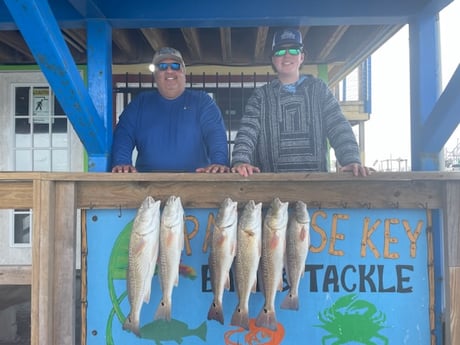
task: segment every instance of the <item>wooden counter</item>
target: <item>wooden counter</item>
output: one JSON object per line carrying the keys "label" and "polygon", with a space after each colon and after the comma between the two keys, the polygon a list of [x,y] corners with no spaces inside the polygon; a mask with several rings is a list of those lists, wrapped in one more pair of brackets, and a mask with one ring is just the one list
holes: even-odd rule
{"label": "wooden counter", "polygon": [[[354,177],[347,173],[309,173],[257,174],[245,179],[237,174],[149,173],[135,174],[81,173],[0,172],[0,208],[6,209],[23,208],[33,208],[32,278],[32,345],[58,344],[65,345],[75,343],[75,273],[73,269],[75,265],[76,219],[77,209],[114,209],[137,208],[148,194],[165,201],[172,194],[181,196],[184,207],[189,208],[217,207],[226,196],[243,203],[252,199],[262,202],[266,205],[276,196],[285,201],[304,200],[310,207],[323,208],[421,208],[441,210],[443,228],[444,252],[437,255],[446,259],[445,268],[450,274],[446,279],[446,326],[452,331],[446,337],[450,344],[460,343],[460,330],[458,318],[460,311],[460,298],[454,293],[460,285],[460,180],[460,172],[448,172],[375,173],[368,177]],[[7,286],[9,279],[17,283],[18,273],[10,266],[4,269],[0,266],[0,283]]]}

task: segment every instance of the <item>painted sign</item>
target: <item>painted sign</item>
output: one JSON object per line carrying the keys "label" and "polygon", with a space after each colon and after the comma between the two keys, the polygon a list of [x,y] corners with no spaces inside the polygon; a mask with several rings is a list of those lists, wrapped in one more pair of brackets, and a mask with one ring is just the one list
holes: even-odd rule
{"label": "painted sign", "polygon": [[294,344],[307,343],[328,345],[353,344],[409,344],[430,345],[430,314],[427,229],[426,210],[413,209],[309,209],[311,244],[299,290],[299,311],[282,309],[280,305],[288,290],[286,280],[282,291],[277,292],[275,303],[278,326],[276,331],[257,327],[254,322],[265,301],[260,291],[251,294],[249,305],[249,330],[229,325],[238,300],[233,281],[223,297],[224,324],[206,318],[213,299],[208,262],[209,248],[205,240],[218,209],[185,209],[186,221],[186,243],[182,256],[179,284],[172,292],[172,321],[154,320],[155,312],[162,295],[157,274],[152,279],[150,300],[142,306],[140,321],[140,337],[121,328],[130,309],[127,296],[126,272],[128,265],[128,249],[132,223],[137,210],[87,210],[87,228],[86,233],[88,246],[87,267],[87,345],[153,344],[158,345],[181,344]]}

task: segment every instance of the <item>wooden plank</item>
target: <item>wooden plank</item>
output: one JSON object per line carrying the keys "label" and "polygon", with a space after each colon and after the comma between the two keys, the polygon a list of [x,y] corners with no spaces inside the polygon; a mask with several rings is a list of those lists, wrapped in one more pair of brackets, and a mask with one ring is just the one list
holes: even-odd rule
{"label": "wooden plank", "polygon": [[[113,181],[184,181],[207,181],[211,182],[222,181],[244,181],[248,182],[255,181],[341,181],[351,181],[356,180],[365,183],[372,183],[376,181],[418,181],[422,180],[437,181],[460,181],[460,173],[449,171],[443,171],[441,172],[374,172],[369,176],[364,178],[360,177],[354,177],[349,173],[258,173],[246,178],[242,177],[235,173],[219,174],[176,173],[134,173],[129,174],[115,173],[74,173],[70,172],[60,173],[41,173],[38,178],[56,181],[73,181],[77,182],[92,181]],[[0,182],[3,179],[0,173]],[[18,173],[20,177],[22,173]]]}
{"label": "wooden plank", "polygon": [[53,285],[51,284],[54,274],[53,270],[54,252],[54,211],[56,206],[54,190],[55,183],[51,181],[36,180],[34,183],[33,204],[33,213],[34,211],[33,224],[34,234],[32,237],[32,285],[31,308],[31,345],[45,345],[54,344],[52,339],[53,329]]}
{"label": "wooden plank", "polygon": [[54,344],[65,345],[75,345],[76,298],[76,273],[75,269],[76,265],[76,202],[75,183],[71,182],[58,182],[56,185],[56,208],[54,226],[55,226],[54,247],[55,259],[53,262],[54,267],[53,292],[53,309],[54,319],[53,334]]}
{"label": "wooden plank", "polygon": [[460,344],[460,297],[458,291],[460,288],[460,267],[449,267],[450,289],[450,301],[449,305],[450,309],[450,342],[446,342],[446,344]]}
{"label": "wooden plank", "polygon": [[16,171],[12,172],[6,171],[1,171],[0,174],[0,183],[6,181],[4,182],[13,181],[28,181],[30,182],[39,179],[42,173],[40,172],[20,172]]}
{"label": "wooden plank", "polygon": [[78,208],[137,208],[147,195],[151,195],[157,199],[165,200],[172,194],[181,196],[184,207],[217,207],[225,197],[230,197],[242,203],[252,199],[262,202],[266,205],[276,196],[285,201],[293,202],[299,200],[304,200],[310,207],[333,208],[426,208],[436,209],[442,206],[442,182],[430,181],[403,181],[363,183],[361,179],[348,181],[272,181],[257,180],[247,181],[185,181],[181,180],[167,181],[134,181],[113,183],[101,181],[89,182],[80,182],[77,194]]}
{"label": "wooden plank", "polygon": [[30,285],[32,280],[32,265],[0,265],[0,285]]}
{"label": "wooden plank", "polygon": [[13,208],[22,209],[28,209],[32,208],[33,200],[33,181],[0,181],[0,209],[15,209]]}
{"label": "wooden plank", "polygon": [[460,183],[450,182],[446,182],[445,187],[445,219],[448,239],[447,243],[448,247],[448,262],[450,267],[460,267],[460,254],[458,248],[460,248]]}
{"label": "wooden plank", "polygon": [[[88,253],[87,232],[87,214],[85,210],[81,210],[81,273],[81,289],[80,293],[81,301],[81,320],[87,320],[87,297],[88,293],[87,270],[87,257]],[[81,322],[81,345],[86,345],[87,335],[87,322]]]}
{"label": "wooden plank", "polygon": [[447,261],[449,268],[449,275],[450,295],[448,295],[447,310],[450,314],[446,316],[447,326],[451,327],[446,329],[451,333],[446,335],[448,340],[450,335],[450,344],[460,344],[460,324],[459,320],[460,314],[460,298],[457,292],[460,287],[460,255],[458,251],[460,244],[460,184],[453,182],[446,182],[444,186],[445,190],[444,218],[445,228],[444,232],[446,235],[444,250],[447,251]]}

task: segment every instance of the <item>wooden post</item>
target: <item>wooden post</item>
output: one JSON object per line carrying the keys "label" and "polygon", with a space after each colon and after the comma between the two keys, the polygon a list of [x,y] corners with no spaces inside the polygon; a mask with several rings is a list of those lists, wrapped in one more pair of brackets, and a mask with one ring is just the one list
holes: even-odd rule
{"label": "wooden post", "polygon": [[34,181],[34,199],[33,216],[34,232],[33,237],[32,276],[31,331],[31,345],[75,345],[75,287],[76,279],[75,275],[76,203],[75,182],[55,182],[44,180]]}
{"label": "wooden post", "polygon": [[33,195],[33,223],[32,246],[32,283],[31,306],[31,345],[42,345],[53,344],[52,338],[53,324],[53,302],[52,269],[52,265],[54,258],[54,213],[56,204],[54,197],[54,190],[55,184],[51,181],[34,180]]}
{"label": "wooden post", "polygon": [[445,315],[449,323],[445,326],[450,328],[446,329],[446,337],[451,337],[447,339],[446,344],[460,344],[460,298],[457,291],[460,287],[460,254],[458,249],[460,246],[460,183],[446,182],[445,189],[445,203],[444,207],[445,213],[445,226],[447,237],[445,249],[446,248],[449,271],[445,274],[449,274],[450,296],[446,296],[451,299],[447,301],[447,311],[451,315]]}
{"label": "wooden post", "polygon": [[76,295],[76,201],[75,182],[56,182],[56,203],[55,218],[54,251],[56,260],[54,260],[53,299],[54,314],[53,325],[54,345],[75,345]]}

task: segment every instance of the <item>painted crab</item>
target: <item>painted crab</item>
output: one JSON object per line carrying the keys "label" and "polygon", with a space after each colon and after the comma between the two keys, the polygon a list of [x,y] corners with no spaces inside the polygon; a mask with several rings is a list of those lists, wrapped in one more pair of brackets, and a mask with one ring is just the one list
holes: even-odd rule
{"label": "painted crab", "polygon": [[[349,294],[338,299],[331,307],[326,309],[322,312],[318,313],[318,317],[322,324],[316,326],[322,328],[330,334],[322,337],[322,345],[325,345],[328,340],[334,341],[329,345],[336,345],[345,344],[351,341],[359,342],[366,345],[388,344],[388,339],[378,332],[385,327],[386,315],[380,311],[378,311],[374,305],[367,301],[358,299],[356,294]],[[376,344],[375,339],[382,340]]]}

